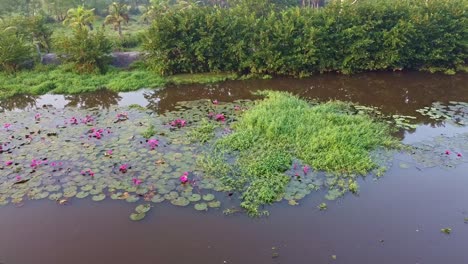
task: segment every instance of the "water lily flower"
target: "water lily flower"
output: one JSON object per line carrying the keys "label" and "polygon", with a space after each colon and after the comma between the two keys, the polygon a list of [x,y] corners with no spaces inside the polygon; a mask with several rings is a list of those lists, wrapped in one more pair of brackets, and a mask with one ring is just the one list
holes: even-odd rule
{"label": "water lily flower", "polygon": [[184,174],[185,175],[180,176],[179,181],[180,179],[180,183],[184,184],[188,182],[188,176]]}
{"label": "water lily flower", "polygon": [[6,167],[7,166],[11,166],[13,163],[13,161],[11,160],[9,160],[5,162]]}
{"label": "water lily flower", "polygon": [[143,181],[137,178],[132,178],[132,180],[133,184],[137,186],[141,184],[142,182]]}
{"label": "water lily flower", "polygon": [[113,154],[113,150],[109,150],[105,153],[109,156],[111,156]]}
{"label": "water lily flower", "polygon": [[94,137],[98,139],[101,139],[101,135],[102,137],[101,132],[100,134],[97,130],[95,133],[94,131]]}
{"label": "water lily flower", "polygon": [[69,121],[70,124],[73,125],[77,125],[78,124],[78,120],[74,117],[72,117]]}
{"label": "water lily flower", "polygon": [[448,150],[446,150],[445,153],[446,155],[450,155],[452,153]]}
{"label": "water lily flower", "polygon": [[211,102],[215,105],[218,105],[219,103],[217,99],[216,99]]}
{"label": "water lily flower", "polygon": [[41,162],[43,161],[33,159],[31,162],[30,167],[35,168],[43,163]]}
{"label": "water lily flower", "polygon": [[126,173],[128,169],[128,164],[123,164],[119,167],[119,171],[123,173]]}
{"label": "water lily flower", "polygon": [[15,177],[16,181],[20,181],[21,180],[21,176],[19,175],[18,175]]}
{"label": "water lily flower", "polygon": [[152,150],[156,149],[154,148],[158,146],[159,142],[158,140],[154,139],[149,139],[148,142],[149,145],[151,149]]}
{"label": "water lily flower", "polygon": [[54,163],[53,161],[50,165],[50,166],[55,167],[56,165],[55,161]]}
{"label": "water lily flower", "polygon": [[225,121],[225,117],[224,114],[220,113],[222,114],[216,114],[215,119],[217,121],[223,122]]}
{"label": "water lily flower", "polygon": [[80,121],[85,124],[87,124],[94,121],[95,120],[91,117],[93,116],[87,115],[86,114],[85,118],[84,118]]}
{"label": "water lily flower", "polygon": [[34,117],[36,121],[39,121],[41,117],[41,114],[40,113],[36,113]]}
{"label": "water lily flower", "polygon": [[185,126],[186,125],[186,121],[182,119],[177,119],[175,120],[170,122],[170,124],[173,128],[174,127],[180,128]]}
{"label": "water lily flower", "polygon": [[457,153],[457,157],[462,157],[462,154],[461,153]]}
{"label": "water lily flower", "polygon": [[310,168],[309,166],[305,165],[303,168],[304,175],[305,174],[307,174]]}
{"label": "water lily flower", "polygon": [[241,107],[237,105],[235,107],[234,105],[234,110],[237,111],[241,110]]}
{"label": "water lily flower", "polygon": [[118,113],[117,115],[117,119],[123,121],[123,120],[127,120],[128,118],[128,113],[126,112],[121,112],[123,113]]}
{"label": "water lily flower", "polygon": [[5,123],[3,126],[4,128],[8,130],[11,126],[11,124],[9,123]]}

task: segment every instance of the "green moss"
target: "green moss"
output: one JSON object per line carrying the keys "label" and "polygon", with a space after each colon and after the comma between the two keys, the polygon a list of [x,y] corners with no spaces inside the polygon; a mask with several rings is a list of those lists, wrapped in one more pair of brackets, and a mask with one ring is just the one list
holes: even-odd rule
{"label": "green moss", "polygon": [[[364,175],[378,167],[371,156],[372,151],[381,147],[393,147],[397,145],[397,141],[391,135],[391,130],[388,125],[374,120],[366,115],[357,115],[351,110],[351,105],[340,102],[330,102],[316,105],[312,105],[307,102],[287,93],[275,92],[266,92],[267,98],[245,112],[237,122],[233,124],[234,133],[216,141],[216,148],[221,152],[225,162],[216,161],[216,164],[232,164],[230,169],[224,168],[214,175],[220,177],[225,184],[241,192],[243,200],[242,205],[250,215],[259,215],[258,206],[272,203],[282,196],[285,187],[289,182],[290,177],[284,174],[291,166],[293,159],[297,159],[317,170],[328,172],[329,176],[329,188],[341,193],[349,192],[358,193],[358,186],[355,180],[358,175]],[[210,162],[211,170],[216,172],[215,163]]]}

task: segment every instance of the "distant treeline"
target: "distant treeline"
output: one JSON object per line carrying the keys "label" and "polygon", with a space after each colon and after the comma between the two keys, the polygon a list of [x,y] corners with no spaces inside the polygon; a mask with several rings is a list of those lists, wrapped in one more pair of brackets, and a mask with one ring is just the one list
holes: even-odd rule
{"label": "distant treeline", "polygon": [[240,4],[233,8],[223,8],[208,6],[192,6],[183,10],[179,9],[162,13],[155,17],[144,42],[144,48],[149,54],[148,62],[153,69],[162,74],[228,71],[246,73],[273,74],[304,76],[319,72],[335,71],[345,73],[353,73],[365,71],[409,69],[452,72],[464,69],[468,58],[468,0],[364,0],[352,1],[338,0],[329,2],[324,8],[306,8],[292,7],[280,9],[266,1],[256,1],[256,4]]}

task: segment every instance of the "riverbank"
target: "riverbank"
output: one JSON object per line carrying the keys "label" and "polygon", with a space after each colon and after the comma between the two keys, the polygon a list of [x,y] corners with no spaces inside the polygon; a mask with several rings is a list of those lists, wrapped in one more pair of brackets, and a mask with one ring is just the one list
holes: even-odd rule
{"label": "riverbank", "polygon": [[17,95],[42,95],[47,93],[56,94],[77,94],[95,91],[102,89],[106,89],[117,92],[133,91],[145,88],[156,88],[171,84],[178,84],[211,83],[240,78],[236,74],[228,73],[186,74],[163,77],[147,70],[142,69],[126,70],[111,68],[106,74],[78,74],[66,69],[66,66],[42,66],[30,71],[23,71],[12,74],[0,73],[0,99],[8,98]]}

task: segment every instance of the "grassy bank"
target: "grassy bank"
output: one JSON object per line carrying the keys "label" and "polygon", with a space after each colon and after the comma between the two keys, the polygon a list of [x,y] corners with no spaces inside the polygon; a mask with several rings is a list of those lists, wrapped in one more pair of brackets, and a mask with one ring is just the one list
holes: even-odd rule
{"label": "grassy bank", "polygon": [[214,176],[221,177],[228,188],[242,193],[242,206],[251,214],[256,215],[260,213],[259,206],[271,203],[281,198],[292,176],[284,174],[288,170],[296,170],[297,164],[302,164],[304,172],[310,169],[327,172],[327,187],[336,193],[342,194],[348,191],[357,192],[358,188],[356,181],[357,175],[364,175],[378,167],[371,154],[376,148],[389,148],[397,145],[396,140],[392,138],[390,128],[385,124],[374,120],[368,116],[355,114],[351,105],[340,102],[332,102],[316,105],[311,105],[305,101],[286,93],[270,92],[265,99],[244,113],[238,122],[233,125],[234,133],[217,141],[215,151],[200,161],[200,165]]}
{"label": "grassy bank", "polygon": [[109,70],[106,74],[79,74],[66,70],[65,67],[40,67],[31,71],[21,71],[14,74],[0,73],[0,98],[7,98],[15,95],[22,94],[42,95],[46,93],[67,94],[75,94],[94,91],[105,88],[117,92],[121,92],[137,90],[143,88],[152,88],[161,87],[168,84],[210,83],[232,79],[236,79],[238,75],[226,73],[208,74],[177,75],[166,77],[162,77],[148,70],[139,69],[128,71],[113,69]]}

